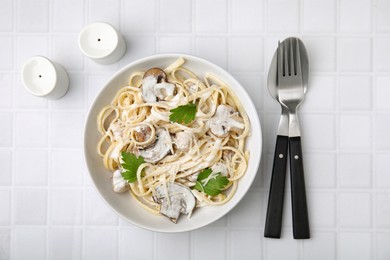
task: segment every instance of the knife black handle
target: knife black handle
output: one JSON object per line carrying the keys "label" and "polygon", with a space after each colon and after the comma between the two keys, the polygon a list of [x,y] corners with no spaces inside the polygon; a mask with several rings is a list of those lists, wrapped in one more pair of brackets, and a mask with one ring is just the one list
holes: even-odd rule
{"label": "knife black handle", "polygon": [[303,162],[302,158],[301,137],[289,137],[290,157],[291,184],[292,209],[293,221],[293,233],[294,239],[306,239],[310,238],[309,222],[305,188],[304,173]]}
{"label": "knife black handle", "polygon": [[274,158],[271,181],[268,201],[268,205],[265,226],[264,237],[273,238],[280,238],[281,234],[281,229],[283,210],[284,194],[285,186],[286,170],[287,162],[288,140],[288,136],[284,136],[278,135],[276,142]]}

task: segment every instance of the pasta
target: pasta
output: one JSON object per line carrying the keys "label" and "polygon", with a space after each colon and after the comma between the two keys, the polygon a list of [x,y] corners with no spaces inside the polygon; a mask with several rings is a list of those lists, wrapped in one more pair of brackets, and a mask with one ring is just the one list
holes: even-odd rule
{"label": "pasta", "polygon": [[[202,81],[194,72],[184,68],[185,58],[180,58],[164,69],[153,68],[145,72],[135,72],[130,75],[128,85],[120,89],[110,104],[101,110],[97,119],[97,126],[101,136],[97,146],[97,152],[102,158],[104,166],[114,173],[113,178],[114,191],[129,191],[134,199],[150,212],[165,215],[175,222],[180,214],[191,214],[192,210],[188,208],[192,201],[187,198],[193,196],[196,207],[223,205],[232,198],[238,186],[238,181],[245,173],[250,153],[244,149],[246,138],[250,133],[250,124],[249,119],[241,103],[228,86],[215,75],[207,72]],[[124,152],[144,159],[134,173],[134,181],[124,180]],[[172,122],[172,115],[176,108],[183,109],[196,109],[192,122]],[[224,186],[212,194],[207,185],[211,187],[217,180],[226,181]],[[182,117],[190,117],[190,113],[182,113]],[[201,175],[204,179],[200,180]]]}

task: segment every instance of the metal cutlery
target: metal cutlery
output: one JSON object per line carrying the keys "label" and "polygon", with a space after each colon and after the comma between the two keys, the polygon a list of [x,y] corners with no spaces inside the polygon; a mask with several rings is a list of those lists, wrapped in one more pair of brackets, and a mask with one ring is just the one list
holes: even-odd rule
{"label": "metal cutlery", "polygon": [[293,219],[293,232],[294,238],[299,239],[310,238],[304,177],[300,132],[297,110],[299,106],[302,102],[307,88],[308,78],[308,60],[306,50],[302,42],[297,38],[289,38],[280,43],[272,61],[268,78],[268,86],[271,94],[282,106],[282,113],[279,125],[278,133],[275,151],[269,199],[264,237],[280,238],[283,207],[285,176],[287,160],[287,150],[289,145],[291,180],[292,203]]}

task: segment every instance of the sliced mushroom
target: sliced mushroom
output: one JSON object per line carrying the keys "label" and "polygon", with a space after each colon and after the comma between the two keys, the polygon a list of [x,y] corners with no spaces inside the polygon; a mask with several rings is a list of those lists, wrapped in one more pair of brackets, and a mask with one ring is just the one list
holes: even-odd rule
{"label": "sliced mushroom", "polygon": [[152,102],[156,102],[162,100],[166,100],[173,97],[174,92],[175,88],[175,85],[167,82],[167,77],[165,73],[162,69],[157,68],[153,68],[146,71],[142,80],[142,97],[144,101],[148,103]]}
{"label": "sliced mushroom", "polygon": [[214,116],[210,120],[210,129],[212,133],[218,137],[225,137],[228,135],[229,131],[238,132],[242,131],[244,129],[245,125],[242,118],[238,116],[238,114],[233,107],[226,105],[219,105]]}
{"label": "sliced mushroom", "polygon": [[187,152],[191,146],[192,138],[191,134],[186,132],[177,132],[175,136],[174,142],[177,150],[184,152]]}
{"label": "sliced mushroom", "polygon": [[146,141],[150,139],[151,137],[151,132],[152,132],[151,128],[147,125],[139,125],[134,128],[134,130],[133,134],[134,138],[137,142],[141,142],[141,143]]}
{"label": "sliced mushroom", "polygon": [[151,77],[156,78],[157,82],[159,83],[163,81],[166,81],[167,77],[166,73],[162,70],[162,69],[154,67],[156,68],[152,68],[146,71],[143,77],[145,79],[146,77],[153,76]]}
{"label": "sliced mushroom", "polygon": [[114,191],[114,192],[121,193],[126,191],[129,189],[129,185],[128,183],[123,177],[121,173],[121,170],[117,169],[113,174],[112,179],[112,187]]}
{"label": "sliced mushroom", "polygon": [[138,155],[142,156],[146,162],[152,163],[156,163],[165,157],[172,149],[172,140],[169,132],[164,128],[160,128],[156,130],[156,141],[150,146],[144,149],[142,149],[138,150]]}
{"label": "sliced mushroom", "polygon": [[196,201],[194,196],[189,188],[183,185],[176,183],[167,183],[166,185],[162,184],[155,189],[154,199],[157,203],[161,204],[160,211],[161,214],[169,218],[172,222],[177,223],[177,222],[181,214],[190,214],[195,207]]}

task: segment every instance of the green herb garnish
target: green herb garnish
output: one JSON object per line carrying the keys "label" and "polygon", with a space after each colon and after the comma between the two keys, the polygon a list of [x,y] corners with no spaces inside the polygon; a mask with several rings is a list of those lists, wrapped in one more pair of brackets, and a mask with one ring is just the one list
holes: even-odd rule
{"label": "green herb garnish", "polygon": [[[203,192],[208,195],[214,196],[220,194],[221,192],[226,186],[229,182],[229,180],[219,172],[220,173],[212,173],[212,169],[206,169],[199,173],[199,174],[197,178],[196,184],[193,188],[197,190]],[[206,179],[211,175],[209,174],[213,174],[210,179],[206,182]]]}
{"label": "green herb garnish", "polygon": [[178,106],[177,108],[173,109],[170,110],[171,113],[169,117],[170,121],[172,122],[188,124],[192,122],[195,118],[196,114],[196,104],[194,103],[190,103],[186,105]]}
{"label": "green herb garnish", "polygon": [[121,154],[123,162],[122,164],[121,162],[122,167],[127,171],[125,171],[121,173],[124,179],[131,183],[135,182],[137,179],[137,171],[139,166],[145,162],[143,157],[141,156],[138,157],[132,153],[122,152]]}

